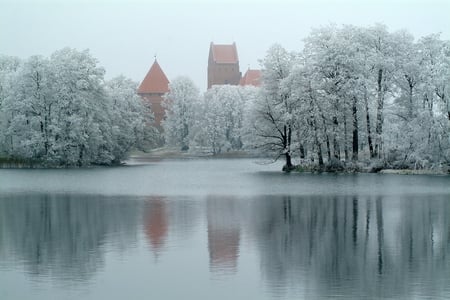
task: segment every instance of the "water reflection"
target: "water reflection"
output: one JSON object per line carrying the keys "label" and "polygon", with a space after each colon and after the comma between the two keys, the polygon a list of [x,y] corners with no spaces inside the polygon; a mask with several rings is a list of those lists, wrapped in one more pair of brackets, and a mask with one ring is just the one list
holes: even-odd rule
{"label": "water reflection", "polygon": [[166,203],[162,197],[152,197],[147,200],[144,219],[145,225],[145,232],[151,246],[152,250],[155,254],[157,256],[159,252],[161,252],[167,237],[168,232],[169,222],[167,212]]}
{"label": "water reflection", "polygon": [[130,202],[119,199],[70,195],[23,195],[0,198],[0,216],[1,224],[0,233],[2,237],[0,247],[0,260],[6,265],[13,265],[20,261],[25,268],[27,273],[36,276],[48,276],[58,280],[79,281],[85,281],[92,277],[95,272],[104,265],[104,253],[108,250],[125,251],[136,243],[139,205],[136,201]]}
{"label": "water reflection", "polygon": [[[209,281],[208,273],[259,279],[267,291],[267,297],[305,298],[319,298],[343,295],[347,298],[370,298],[389,297],[393,298],[450,297],[450,199],[446,196],[397,197],[393,198],[377,196],[301,196],[229,197],[183,198],[153,197],[142,199],[71,195],[17,195],[0,198],[0,271],[24,269],[32,278],[50,278],[65,282],[90,282],[112,263],[109,253],[114,252],[146,262],[149,256],[165,256],[158,263],[159,268],[150,268],[144,263],[126,275],[132,280],[138,273],[142,278],[171,277],[175,275],[191,261],[193,266],[187,273],[195,274],[204,289],[215,289]],[[186,278],[179,275],[173,277],[171,284],[183,289]],[[257,289],[247,291],[247,295],[257,295]],[[146,251],[138,251],[141,243]]]}
{"label": "water reflection", "polygon": [[218,198],[212,197],[207,198],[207,217],[208,245],[210,270],[214,272],[225,273],[235,273],[237,269],[237,264],[239,255],[240,233],[240,214],[242,206],[238,199],[218,197]]}
{"label": "water reflection", "polygon": [[429,199],[409,198],[410,199],[339,197],[314,197],[304,198],[286,197],[275,201],[271,199],[261,199],[255,205],[258,209],[253,215],[252,222],[257,224],[255,232],[261,258],[262,272],[270,287],[277,292],[295,288],[307,290],[317,296],[329,297],[343,291],[353,297],[402,297],[420,295],[442,296],[443,290],[448,297],[450,286],[448,280],[450,276],[449,262],[450,230],[448,219],[450,211],[449,201],[447,197]]}

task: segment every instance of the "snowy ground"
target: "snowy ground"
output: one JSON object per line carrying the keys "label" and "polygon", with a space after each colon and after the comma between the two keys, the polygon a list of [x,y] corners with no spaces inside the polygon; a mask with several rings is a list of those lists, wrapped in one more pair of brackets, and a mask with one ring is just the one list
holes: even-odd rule
{"label": "snowy ground", "polygon": [[149,160],[158,159],[171,159],[178,158],[176,159],[191,158],[211,157],[218,158],[243,158],[256,157],[256,155],[250,154],[246,152],[242,151],[234,151],[213,155],[209,152],[200,150],[190,151],[182,151],[178,149],[174,148],[163,147],[161,148],[153,149],[148,152],[137,151],[133,151],[130,155],[127,161],[132,160],[142,160],[151,159]]}
{"label": "snowy ground", "polygon": [[421,170],[403,169],[385,169],[380,171],[380,173],[385,174],[392,174],[411,175],[448,175],[449,173],[450,172],[445,172],[445,170],[440,169],[440,170],[420,169]]}

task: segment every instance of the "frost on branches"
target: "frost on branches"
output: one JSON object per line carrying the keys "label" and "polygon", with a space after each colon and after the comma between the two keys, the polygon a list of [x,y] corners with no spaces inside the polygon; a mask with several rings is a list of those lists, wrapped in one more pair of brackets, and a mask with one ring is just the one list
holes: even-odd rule
{"label": "frost on branches", "polygon": [[178,77],[169,84],[169,92],[165,94],[163,105],[166,111],[166,116],[162,123],[162,126],[164,130],[165,141],[167,145],[177,147],[184,151],[189,150],[191,137],[196,115],[196,108],[200,97],[198,89],[192,81],[192,80],[186,77]]}
{"label": "frost on branches", "polygon": [[248,122],[251,133],[247,143],[261,148],[277,157],[285,156],[287,171],[292,167],[290,158],[328,170],[358,169],[362,166],[374,166],[374,171],[378,168],[413,168],[448,169],[450,162],[450,43],[440,39],[439,35],[431,35],[415,41],[413,36],[404,31],[390,33],[383,24],[369,27],[344,26],[340,27],[331,26],[315,29],[305,40],[304,49],[297,53],[289,53],[278,45],[271,47],[263,61],[263,87],[258,98],[250,109]]}
{"label": "frost on branches", "polygon": [[97,66],[97,61],[87,51],[80,51],[67,48],[54,52],[49,58],[34,56],[23,62],[11,57],[0,57],[0,156],[27,162],[35,162],[49,166],[84,166],[94,164],[111,165],[124,159],[131,148],[143,145],[152,135],[152,129],[148,125],[151,115],[135,93],[137,84],[121,76],[108,82],[104,82],[104,70]]}
{"label": "frost on branches", "polygon": [[225,152],[242,149],[243,145],[244,108],[246,101],[249,97],[251,89],[237,86],[226,85],[220,86],[214,86],[202,95],[200,95],[198,89],[190,79],[183,77],[179,77],[171,82],[169,86],[169,92],[165,96],[166,117],[163,124],[165,139],[168,146],[176,147],[182,150],[187,150],[215,155]]}

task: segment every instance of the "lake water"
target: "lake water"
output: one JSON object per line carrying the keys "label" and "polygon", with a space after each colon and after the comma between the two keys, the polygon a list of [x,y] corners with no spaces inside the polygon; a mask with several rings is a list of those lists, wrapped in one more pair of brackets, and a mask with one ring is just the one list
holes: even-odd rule
{"label": "lake water", "polygon": [[64,170],[0,170],[0,299],[303,299],[375,299],[380,298],[403,299],[450,299],[450,176],[418,176],[367,174],[340,175],[326,174],[282,174],[280,164],[261,164],[249,159],[187,159],[142,162],[135,161],[124,167]]}

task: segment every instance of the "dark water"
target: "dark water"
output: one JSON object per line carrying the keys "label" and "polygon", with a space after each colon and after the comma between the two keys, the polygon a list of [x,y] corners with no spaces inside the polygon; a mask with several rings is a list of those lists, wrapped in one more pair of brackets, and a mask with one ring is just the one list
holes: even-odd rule
{"label": "dark water", "polygon": [[321,299],[325,298],[358,299],[450,299],[450,176],[407,176],[364,174],[356,175],[339,175],[283,174],[277,171],[280,165],[258,165],[249,160],[185,160],[181,161],[164,161],[126,167],[71,170],[0,170],[0,299]]}

